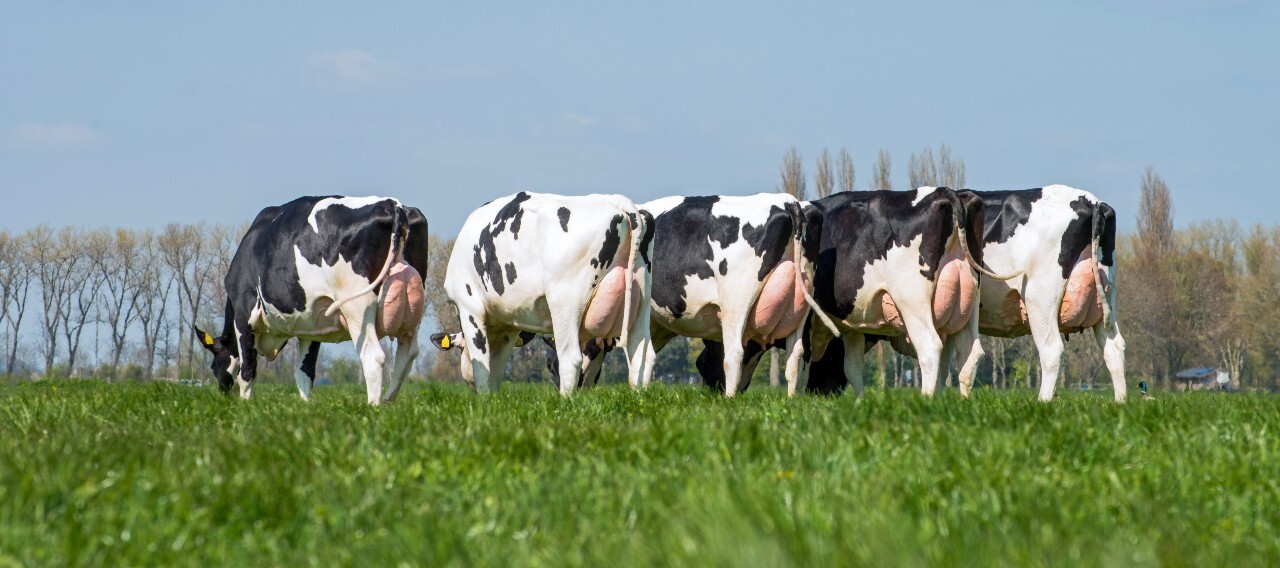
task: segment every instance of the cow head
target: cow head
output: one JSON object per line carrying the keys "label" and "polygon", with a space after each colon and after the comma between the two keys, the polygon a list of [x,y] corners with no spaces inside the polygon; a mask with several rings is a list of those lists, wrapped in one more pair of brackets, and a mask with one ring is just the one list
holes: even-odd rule
{"label": "cow head", "polygon": [[213,359],[210,367],[218,381],[219,388],[225,393],[229,392],[235,380],[235,376],[239,371],[239,358],[237,352],[233,351],[234,339],[223,336],[213,336],[201,330],[193,324],[192,329],[196,339],[206,350],[213,354]]}

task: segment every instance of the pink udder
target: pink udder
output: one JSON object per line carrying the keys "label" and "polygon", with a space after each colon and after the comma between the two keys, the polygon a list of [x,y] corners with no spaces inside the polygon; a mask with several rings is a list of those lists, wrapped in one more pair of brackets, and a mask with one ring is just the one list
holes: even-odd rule
{"label": "pink udder", "polygon": [[[605,275],[600,282],[582,320],[582,331],[585,336],[600,338],[621,337],[624,320],[622,311],[625,298],[627,271],[625,266],[614,266]],[[640,283],[633,281],[631,313],[632,322],[637,315],[641,293]]]}
{"label": "pink udder", "polygon": [[420,274],[409,264],[401,262],[392,267],[383,284],[386,289],[384,301],[379,307],[376,322],[376,331],[380,337],[413,337],[423,316],[425,307],[423,284]]}
{"label": "pink udder", "polygon": [[947,261],[939,271],[933,302],[933,314],[935,325],[941,335],[953,334],[963,329],[972,315],[977,301],[977,285],[965,259],[952,259]]}
{"label": "pink udder", "polygon": [[1064,331],[1072,331],[1092,327],[1102,320],[1102,308],[1101,299],[1097,291],[1097,265],[1093,258],[1085,253],[1075,264],[1066,284],[1059,315],[1059,328]]}
{"label": "pink udder", "polygon": [[779,264],[769,276],[756,302],[754,308],[748,316],[747,327],[748,335],[765,343],[788,336],[798,328],[807,313],[807,304],[804,298],[804,292],[795,263],[789,259]]}

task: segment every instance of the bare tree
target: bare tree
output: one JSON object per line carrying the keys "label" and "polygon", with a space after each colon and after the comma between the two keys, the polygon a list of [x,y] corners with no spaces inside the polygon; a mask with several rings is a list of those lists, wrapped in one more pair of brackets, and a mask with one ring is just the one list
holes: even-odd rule
{"label": "bare tree", "polygon": [[12,236],[6,231],[0,231],[0,321],[4,322],[10,342],[6,360],[5,375],[11,378],[16,361],[22,321],[26,311],[32,273],[30,266],[26,236]]}
{"label": "bare tree", "polygon": [[69,309],[68,301],[73,283],[70,277],[79,258],[59,249],[59,243],[70,239],[59,239],[57,234],[74,232],[72,228],[66,227],[56,232],[44,224],[31,230],[28,234],[26,252],[40,290],[41,310],[41,353],[44,358],[44,376],[51,376],[59,345],[59,328],[64,313]]}
{"label": "bare tree", "polygon": [[890,155],[886,150],[881,149],[878,154],[877,160],[873,168],[873,174],[874,178],[871,190],[892,190],[891,175],[891,171],[892,163]]}
{"label": "bare tree", "polygon": [[855,191],[855,170],[853,161],[847,149],[842,147],[838,156],[836,169],[838,177],[838,186],[841,191]]}
{"label": "bare tree", "polygon": [[835,184],[830,157],[828,149],[824,147],[823,152],[818,156],[815,174],[815,189],[817,198],[821,198],[829,196],[833,192]]}
{"label": "bare tree", "polygon": [[919,155],[912,153],[909,158],[908,166],[909,190],[924,186],[937,185],[938,175],[936,162],[931,148],[925,148]]}
{"label": "bare tree", "polygon": [[792,146],[783,156],[783,162],[780,168],[781,178],[781,183],[778,188],[779,192],[788,193],[800,200],[806,200],[806,181],[803,170],[802,159],[796,147]]}
{"label": "bare tree", "polygon": [[939,146],[938,154],[939,160],[938,169],[939,181],[941,186],[958,190],[966,187],[966,166],[963,158],[957,158],[953,159],[950,147],[946,143]]}
{"label": "bare tree", "polygon": [[[425,300],[427,304],[427,311],[440,331],[447,333],[459,331],[459,318],[456,308],[449,299],[444,289],[444,282],[449,258],[455,243],[454,239],[445,240],[433,234],[428,239],[429,261],[426,277],[426,289]],[[459,365],[460,357],[456,351],[439,352],[433,349],[428,352],[435,354],[430,376],[438,380],[460,380]]]}
{"label": "bare tree", "polygon": [[175,279],[164,260],[164,254],[155,235],[148,230],[140,236],[139,241],[143,269],[136,272],[137,281],[135,285],[141,290],[137,307],[138,317],[143,333],[144,360],[145,377],[149,380],[154,378],[155,360],[161,335],[166,326],[166,312]]}
{"label": "bare tree", "polygon": [[61,326],[67,349],[67,376],[76,376],[76,367],[83,330],[90,324],[97,308],[98,299],[105,277],[99,266],[103,263],[110,245],[111,237],[105,230],[89,232],[63,230],[59,232],[59,248],[65,254],[76,257],[68,277],[72,280],[67,295],[67,308],[61,313]]}
{"label": "bare tree", "polygon": [[1180,332],[1176,328],[1182,320],[1178,316],[1176,286],[1173,269],[1175,251],[1172,198],[1166,182],[1149,166],[1141,179],[1140,207],[1137,218],[1137,232],[1134,237],[1135,257],[1130,270],[1131,278],[1129,288],[1136,286],[1143,292],[1134,296],[1132,302],[1126,303],[1129,319],[1141,332],[1133,335],[1135,351],[1146,354],[1151,373],[1164,381],[1166,388],[1171,387],[1171,378],[1183,354],[1168,340]]}
{"label": "bare tree", "polygon": [[104,274],[105,288],[100,312],[102,321],[109,329],[111,345],[110,379],[118,378],[118,369],[124,350],[128,331],[139,315],[137,308],[139,297],[145,290],[139,285],[137,273],[145,268],[141,263],[139,238],[135,232],[118,228],[113,235],[104,260],[98,268]]}
{"label": "bare tree", "polygon": [[[185,329],[189,313],[193,322],[197,305],[199,284],[193,270],[197,265],[200,258],[205,255],[205,241],[202,237],[205,227],[203,223],[195,226],[169,223],[157,237],[157,243],[163,259],[178,288],[177,323],[179,329]],[[180,367],[185,353],[187,361],[191,359],[192,346],[190,341],[179,342],[186,350],[179,350],[177,358]]]}

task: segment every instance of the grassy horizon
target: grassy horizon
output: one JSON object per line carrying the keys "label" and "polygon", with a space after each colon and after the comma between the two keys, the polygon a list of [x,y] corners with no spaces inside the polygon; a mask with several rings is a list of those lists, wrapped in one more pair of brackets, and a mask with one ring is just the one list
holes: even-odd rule
{"label": "grassy horizon", "polygon": [[361,386],[320,387],[308,404],[286,385],[259,385],[251,402],[224,397],[213,388],[167,384],[109,385],[95,381],[41,381],[0,387],[0,565],[394,564],[421,565],[910,565],[1039,564],[1166,565],[1221,563],[1276,564],[1280,559],[1279,398],[1267,395],[1169,394],[1117,406],[1103,393],[1066,392],[1052,404],[1036,403],[1033,393],[980,390],[967,402],[948,390],[930,401],[909,390],[872,390],[862,398],[787,397],[778,389],[759,389],[729,401],[697,387],[657,386],[641,393],[617,385],[581,391],[567,401],[545,386],[508,384],[496,395],[478,396],[462,386],[412,383],[393,406],[367,407]]}

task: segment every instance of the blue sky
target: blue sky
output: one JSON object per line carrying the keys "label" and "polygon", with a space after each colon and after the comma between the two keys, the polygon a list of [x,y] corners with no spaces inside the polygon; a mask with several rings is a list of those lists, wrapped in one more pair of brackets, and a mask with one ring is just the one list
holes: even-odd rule
{"label": "blue sky", "polygon": [[1013,189],[1061,182],[1090,190],[1119,208],[1124,229],[1132,228],[1142,169],[1152,164],[1172,187],[1179,223],[1218,216],[1271,224],[1277,219],[1270,183],[1280,143],[1280,7],[1273,1],[1185,0],[782,3],[732,2],[553,3],[89,2],[0,2],[0,229],[23,230],[38,223],[143,227],[175,222],[244,223],[261,208],[303,194],[379,194],[396,196],[425,210],[435,232],[453,234],[470,211],[494,197],[524,190],[564,193],[621,193],[641,201],[672,194],[741,194],[776,190],[781,155],[796,144],[810,170],[821,147],[847,147],[854,157],[859,186],[865,188],[877,150],[893,154],[895,188],[905,189],[908,154],[945,142],[966,161],[972,189]]}

